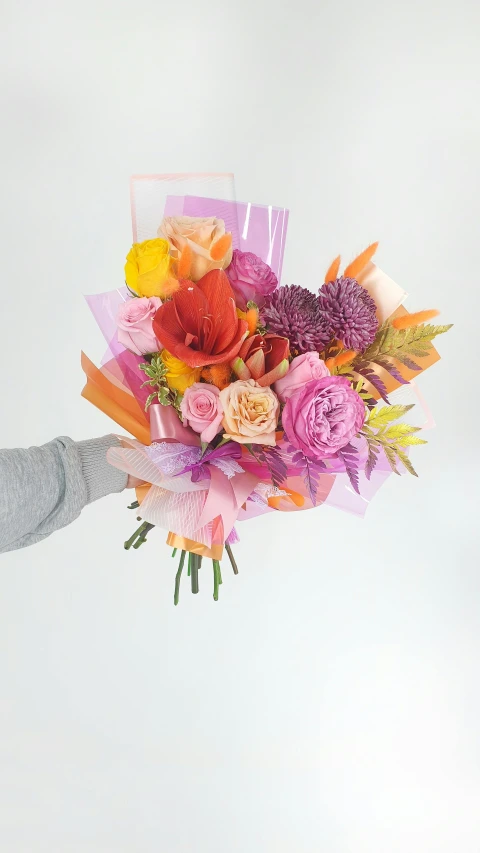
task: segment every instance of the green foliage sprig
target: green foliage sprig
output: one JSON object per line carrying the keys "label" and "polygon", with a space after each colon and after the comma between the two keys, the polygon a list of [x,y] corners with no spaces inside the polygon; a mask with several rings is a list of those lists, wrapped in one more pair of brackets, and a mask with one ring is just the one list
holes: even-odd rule
{"label": "green foliage sprig", "polygon": [[166,379],[167,369],[160,354],[156,354],[152,356],[150,363],[139,364],[139,368],[145,373],[148,378],[142,385],[142,387],[148,385],[156,389],[148,396],[145,406],[145,412],[155,399],[162,405],[166,406],[171,405],[178,410],[183,396],[178,392],[169,388]]}
{"label": "green foliage sprig", "polygon": [[377,462],[380,451],[383,450],[393,472],[399,474],[397,465],[400,461],[412,475],[418,476],[406,452],[406,447],[428,443],[414,434],[422,428],[403,423],[392,423],[404,416],[414,405],[394,405],[378,407],[369,412],[360,434],[366,439],[368,450],[368,456],[365,471],[368,480]]}
{"label": "green foliage sprig", "polygon": [[421,370],[421,366],[414,361],[412,357],[422,358],[428,355],[432,341],[435,337],[448,331],[453,325],[439,325],[423,324],[400,330],[395,329],[388,320],[380,326],[380,327],[372,344],[351,363],[354,368],[360,364],[372,362],[388,370],[388,363],[386,366],[384,361],[393,358],[413,370]]}

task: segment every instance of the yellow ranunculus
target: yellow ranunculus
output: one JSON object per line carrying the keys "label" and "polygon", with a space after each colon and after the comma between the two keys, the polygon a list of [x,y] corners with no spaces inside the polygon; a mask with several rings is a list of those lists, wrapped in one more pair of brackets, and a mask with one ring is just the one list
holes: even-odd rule
{"label": "yellow ranunculus", "polygon": [[133,245],[127,256],[125,267],[125,277],[128,287],[141,297],[156,297],[165,298],[171,295],[179,286],[178,282],[172,277],[172,258],[169,252],[169,242],[164,239],[157,238]]}
{"label": "yellow ranunculus", "polygon": [[165,349],[161,354],[162,359],[167,369],[166,377],[167,383],[170,389],[175,390],[184,395],[187,388],[200,380],[202,368],[192,368],[188,365],[175,357]]}

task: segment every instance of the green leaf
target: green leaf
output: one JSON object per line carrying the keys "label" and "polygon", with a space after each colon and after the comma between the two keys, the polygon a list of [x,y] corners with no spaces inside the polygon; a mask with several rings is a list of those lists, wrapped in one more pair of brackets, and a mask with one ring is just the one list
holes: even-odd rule
{"label": "green leaf", "polygon": [[145,404],[145,410],[146,412],[153,401],[156,397],[157,395],[155,391],[154,393],[150,394]]}
{"label": "green leaf", "polygon": [[382,446],[385,453],[386,458],[389,463],[391,468],[394,473],[399,474],[399,472],[396,466],[396,458],[394,449],[388,444],[383,444]]}
{"label": "green leaf", "polygon": [[373,342],[366,351],[353,360],[352,365],[355,370],[355,363],[371,362],[375,363],[377,359],[392,358],[402,362],[404,357],[413,356],[420,358],[426,357],[431,348],[431,342],[435,337],[448,331],[453,325],[440,325],[422,324],[403,330],[397,330],[387,320],[379,329]]}
{"label": "green leaf", "polygon": [[398,405],[384,406],[373,410],[368,417],[367,422],[369,427],[379,428],[401,417],[413,408],[414,404],[410,404],[408,405]]}
{"label": "green leaf", "polygon": [[418,445],[424,445],[428,443],[427,441],[416,436],[412,435],[408,435],[402,438],[401,438],[396,442],[397,446],[404,447]]}
{"label": "green leaf", "polygon": [[384,437],[390,440],[400,438],[411,434],[417,432],[422,428],[418,427],[414,427],[408,424],[404,423],[398,423],[400,424],[395,424],[389,427],[382,433]]}
{"label": "green leaf", "polygon": [[405,467],[413,476],[418,477],[418,475],[413,466],[409,458],[406,453],[397,449],[397,455],[398,457]]}

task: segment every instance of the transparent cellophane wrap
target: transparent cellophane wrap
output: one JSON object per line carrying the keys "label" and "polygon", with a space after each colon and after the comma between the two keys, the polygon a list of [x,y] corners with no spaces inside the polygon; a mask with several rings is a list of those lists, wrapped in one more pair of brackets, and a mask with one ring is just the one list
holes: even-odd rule
{"label": "transparent cellophane wrap", "polygon": [[[218,533],[218,525],[211,521],[200,530],[194,526],[205,500],[206,492],[188,485],[188,475],[168,479],[144,456],[141,462],[141,448],[150,444],[150,409],[144,411],[149,389],[142,387],[145,377],[139,366],[145,359],[128,351],[119,343],[116,328],[116,316],[120,303],[133,297],[124,285],[113,291],[86,296],[86,300],[109,346],[99,369],[83,354],[82,364],[88,380],[82,394],[134,437],[122,459],[123,468],[131,460],[131,472],[138,476],[139,466],[147,485],[137,490],[143,513],[156,525],[211,546]],[[281,282],[289,212],[283,208],[236,201],[233,174],[182,174],[171,175],[134,176],[131,181],[132,226],[134,243],[155,238],[163,216],[221,217],[232,236],[233,248],[253,252],[269,265]],[[325,504],[360,516],[364,515],[368,505],[392,471],[385,457],[381,453],[378,462],[369,479],[359,470],[359,494],[355,493],[341,462],[329,461],[329,472],[321,475],[315,505]],[[238,513],[239,522],[272,511],[291,512],[312,508],[312,503],[300,472],[290,463],[287,451],[288,476],[281,489],[287,493],[274,501],[246,500]],[[376,301],[379,321],[406,313],[403,303],[408,294],[371,262],[357,279]],[[388,374],[378,368],[387,387],[391,403],[416,404],[409,414],[412,425],[426,429],[435,425],[414,380],[419,374],[399,365],[408,385],[400,385]],[[252,457],[245,448],[241,462],[244,470],[266,484],[271,484],[271,476],[267,468]],[[434,347],[421,362],[422,371],[439,359]],[[316,277],[320,287],[323,271],[318,267]],[[286,442],[279,436],[279,448],[287,450]],[[360,458],[366,449],[356,442]],[[227,538],[229,531],[220,530],[220,534]]]}

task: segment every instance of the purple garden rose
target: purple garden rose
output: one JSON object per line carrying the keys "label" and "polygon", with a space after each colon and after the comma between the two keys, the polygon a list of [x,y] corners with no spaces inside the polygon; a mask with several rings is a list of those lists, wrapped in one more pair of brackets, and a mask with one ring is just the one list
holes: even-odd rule
{"label": "purple garden rose", "polygon": [[283,412],[282,421],[285,432],[291,444],[309,458],[318,460],[330,457],[351,441],[363,426],[365,415],[365,406],[359,395],[354,391],[346,378],[339,376],[329,376],[324,378],[310,381],[288,399]]}
{"label": "purple garden rose", "polygon": [[272,270],[261,258],[250,252],[245,252],[236,249],[233,253],[232,261],[226,270],[231,286],[234,291],[237,307],[245,312],[248,301],[253,301],[261,308],[265,301],[265,297],[272,294],[278,286],[278,279]]}

